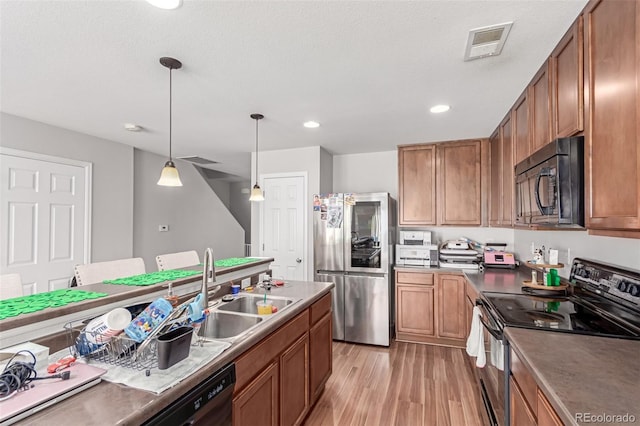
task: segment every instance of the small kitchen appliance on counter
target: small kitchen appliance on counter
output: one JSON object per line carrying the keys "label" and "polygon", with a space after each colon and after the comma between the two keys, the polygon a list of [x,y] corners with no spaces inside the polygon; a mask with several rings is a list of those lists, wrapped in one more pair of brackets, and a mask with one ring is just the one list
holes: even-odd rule
{"label": "small kitchen appliance on counter", "polygon": [[400,243],[396,245],[396,266],[413,266],[427,268],[438,266],[438,246],[431,243],[431,231],[399,231]]}
{"label": "small kitchen appliance on counter", "polygon": [[514,269],[516,266],[516,260],[514,254],[506,251],[506,244],[502,243],[487,243],[485,250],[483,253],[483,262],[485,267],[490,268],[507,268]]}
{"label": "small kitchen appliance on counter", "polygon": [[445,242],[441,245],[440,252],[440,268],[447,268],[473,270],[479,270],[479,263],[483,256],[477,251],[471,248],[470,244],[468,242],[460,240],[450,240]]}

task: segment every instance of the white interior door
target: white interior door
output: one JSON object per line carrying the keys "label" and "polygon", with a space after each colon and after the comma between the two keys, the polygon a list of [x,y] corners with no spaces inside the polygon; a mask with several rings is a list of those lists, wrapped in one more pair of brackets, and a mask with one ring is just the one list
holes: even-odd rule
{"label": "white interior door", "polygon": [[280,175],[276,176],[263,177],[263,186],[265,197],[261,210],[260,233],[260,255],[267,257],[273,257],[274,261],[271,265],[273,277],[277,277],[290,280],[305,280],[307,275],[306,242],[305,234],[307,229],[306,214],[306,175]]}
{"label": "white interior door", "polygon": [[0,152],[0,175],[2,179],[0,194],[1,201],[0,224],[0,264],[3,273],[20,273],[24,295],[67,287],[75,264],[89,262],[89,244],[90,186],[91,164],[7,149]]}

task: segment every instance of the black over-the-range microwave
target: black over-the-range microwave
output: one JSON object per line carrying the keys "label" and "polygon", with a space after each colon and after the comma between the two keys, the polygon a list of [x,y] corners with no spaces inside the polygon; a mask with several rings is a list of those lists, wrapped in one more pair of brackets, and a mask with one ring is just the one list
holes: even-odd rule
{"label": "black over-the-range microwave", "polygon": [[516,224],[523,225],[536,224],[561,227],[584,227],[584,140],[582,136],[557,139],[537,151],[529,157],[516,165],[515,170],[516,204]]}

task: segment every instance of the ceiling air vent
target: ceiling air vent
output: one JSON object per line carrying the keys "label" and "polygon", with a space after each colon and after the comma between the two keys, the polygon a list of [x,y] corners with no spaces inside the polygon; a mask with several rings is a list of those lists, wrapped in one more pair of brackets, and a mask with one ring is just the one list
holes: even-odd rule
{"label": "ceiling air vent", "polygon": [[202,165],[216,164],[219,162],[200,157],[198,156],[187,156],[185,157],[178,157],[178,158],[194,163]]}
{"label": "ceiling air vent", "polygon": [[473,29],[469,33],[464,59],[466,61],[492,56],[495,56],[500,54],[512,26],[513,22],[509,22],[500,24]]}

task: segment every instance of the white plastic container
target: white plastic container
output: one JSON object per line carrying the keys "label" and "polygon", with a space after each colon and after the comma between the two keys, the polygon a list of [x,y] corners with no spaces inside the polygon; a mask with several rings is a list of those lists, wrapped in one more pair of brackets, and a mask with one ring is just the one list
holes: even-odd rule
{"label": "white plastic container", "polygon": [[132,320],[131,312],[124,308],[117,308],[105,314],[90,321],[85,329],[86,339],[92,343],[102,344],[107,342],[114,336],[122,332]]}

